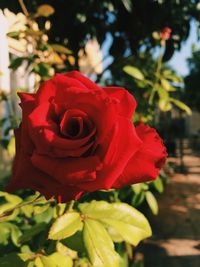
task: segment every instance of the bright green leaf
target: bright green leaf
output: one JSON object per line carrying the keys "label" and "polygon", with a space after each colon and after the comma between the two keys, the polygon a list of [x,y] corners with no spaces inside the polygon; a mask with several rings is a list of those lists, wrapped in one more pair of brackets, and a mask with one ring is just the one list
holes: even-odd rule
{"label": "bright green leaf", "polygon": [[156,199],[154,195],[153,195],[151,191],[147,191],[145,194],[146,200],[153,214],[156,215],[158,214],[158,208],[159,210],[158,205],[158,204]]}
{"label": "bright green leaf", "polygon": [[192,110],[189,108],[191,107],[189,107],[185,104],[179,100],[172,98],[170,98],[170,101],[178,107],[184,111],[189,115],[190,115],[192,114]]}
{"label": "bright green leaf", "polygon": [[164,189],[162,180],[159,176],[157,179],[153,181],[154,186],[156,190],[160,193],[162,193]]}
{"label": "bright green leaf", "polygon": [[[65,256],[57,252],[54,253],[49,256],[48,255],[48,260],[52,260],[50,261],[55,264],[53,265],[56,267],[73,267],[73,261],[69,256]],[[47,267],[49,267],[48,265]]]}
{"label": "bright green leaf", "polygon": [[58,218],[53,224],[49,232],[49,239],[58,240],[64,239],[74,234],[78,231],[82,229],[83,225],[82,221],[81,220],[80,214],[76,212],[71,212],[67,213]]}
{"label": "bright green leaf", "polygon": [[13,225],[13,227],[11,229],[11,237],[12,241],[16,246],[20,246],[20,241],[19,243],[20,238],[22,235],[22,233],[19,228],[15,225]]}
{"label": "bright green leaf", "polygon": [[58,242],[56,246],[57,253],[58,251],[61,255],[66,256],[70,256],[70,258],[75,259],[77,258],[77,251],[71,249],[67,247],[63,244],[60,242]]}
{"label": "bright green leaf", "polygon": [[129,205],[125,203],[113,203],[111,204],[104,201],[93,201],[90,203],[84,203],[79,205],[79,209],[80,209],[82,213],[90,218],[98,220],[102,222],[106,225],[113,227],[120,235],[124,240],[136,246],[141,240],[150,236],[151,234],[151,229],[149,224],[147,220],[144,215],[134,208]]}
{"label": "bright green leaf", "polygon": [[133,190],[135,194],[139,194],[142,190],[142,184],[140,183],[136,184],[135,184],[130,187],[133,189]]}
{"label": "bright green leaf", "polygon": [[144,80],[144,76],[142,72],[137,68],[132,66],[125,66],[123,69],[124,73],[125,72],[134,78],[140,80]]}
{"label": "bright green leaf", "polygon": [[156,88],[157,91],[160,99],[163,100],[167,100],[169,97],[169,93],[162,87],[157,85]]}
{"label": "bright green leaf", "polygon": [[169,99],[160,99],[158,103],[158,105],[161,111],[166,112],[170,110],[171,110],[172,106],[170,102],[169,103]]}
{"label": "bright green leaf", "polygon": [[85,219],[84,221],[83,236],[86,249],[90,260],[92,264],[92,266],[97,267],[119,267],[119,255],[115,252],[114,247],[114,245],[110,237],[104,227],[100,222],[93,220],[89,219]]}

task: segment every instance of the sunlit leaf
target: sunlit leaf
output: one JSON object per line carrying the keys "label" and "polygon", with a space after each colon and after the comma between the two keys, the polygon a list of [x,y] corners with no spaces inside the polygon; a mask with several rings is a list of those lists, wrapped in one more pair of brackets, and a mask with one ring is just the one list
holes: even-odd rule
{"label": "sunlit leaf", "polygon": [[82,221],[81,220],[80,214],[76,212],[68,212],[57,219],[53,224],[49,232],[49,239],[58,240],[64,239],[74,234],[78,231],[82,229],[83,225]]}
{"label": "sunlit leaf", "polygon": [[[48,257],[48,261],[51,261],[51,263],[55,264],[51,266],[60,267],[73,267],[73,261],[69,256],[65,255],[65,256],[57,252],[56,252],[54,253],[49,256]],[[48,265],[47,267],[49,267]]]}
{"label": "sunlit leaf", "polygon": [[147,220],[144,215],[134,208],[129,205],[125,203],[113,203],[111,204],[104,201],[93,201],[90,203],[84,203],[79,205],[79,209],[80,209],[82,213],[90,218],[95,219],[100,221],[106,225],[113,227],[124,240],[136,246],[141,240],[150,236],[151,234],[151,229],[149,224]]}
{"label": "sunlit leaf", "polygon": [[126,66],[123,68],[124,72],[125,72],[134,78],[140,80],[144,80],[144,76],[142,72],[137,68],[132,66]]}
{"label": "sunlit leaf", "polygon": [[157,179],[153,181],[154,186],[156,190],[160,193],[162,193],[164,189],[162,180],[159,176]]}
{"label": "sunlit leaf", "polygon": [[84,223],[83,234],[84,241],[87,252],[90,260],[92,264],[92,266],[97,267],[119,267],[119,255],[115,252],[114,245],[110,237],[104,227],[100,222],[93,220],[89,219],[85,219]]}
{"label": "sunlit leaf", "polygon": [[171,98],[170,99],[171,102],[182,110],[184,111],[189,115],[193,114],[192,113],[192,110],[189,108],[191,107],[189,107],[181,101],[177,99]]}
{"label": "sunlit leaf", "polygon": [[146,200],[153,214],[156,215],[158,214],[158,205],[157,201],[155,197],[152,193],[151,191],[147,191],[145,194]]}
{"label": "sunlit leaf", "polygon": [[165,100],[167,99],[160,99],[158,103],[158,105],[161,111],[166,112],[170,110],[171,110],[172,106],[170,102],[169,103],[169,99]]}

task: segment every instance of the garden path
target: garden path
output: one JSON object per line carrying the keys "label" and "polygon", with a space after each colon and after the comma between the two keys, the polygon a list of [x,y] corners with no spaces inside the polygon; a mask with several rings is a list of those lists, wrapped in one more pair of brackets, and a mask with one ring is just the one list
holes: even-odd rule
{"label": "garden path", "polygon": [[[150,216],[149,219],[152,225],[153,231],[153,237],[145,242],[143,250],[144,250],[145,267],[200,267],[200,157],[185,146],[183,159],[186,171],[186,174],[176,173],[170,178],[170,182],[166,187],[165,191],[159,198],[159,206],[160,210],[158,216]],[[178,163],[178,158],[169,158],[170,162]]]}

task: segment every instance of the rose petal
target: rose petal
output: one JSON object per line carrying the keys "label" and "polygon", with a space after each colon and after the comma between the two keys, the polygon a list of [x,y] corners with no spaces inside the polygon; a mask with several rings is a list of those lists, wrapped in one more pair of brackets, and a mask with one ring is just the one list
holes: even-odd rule
{"label": "rose petal", "polygon": [[13,172],[11,180],[7,186],[5,190],[11,193],[19,189],[32,189],[38,191],[42,194],[48,199],[54,196],[62,195],[62,201],[67,201],[79,198],[83,192],[75,186],[72,187],[68,185],[61,184],[57,181],[55,181],[52,177],[36,168],[31,163],[29,155],[25,154],[22,149],[21,144],[21,129],[22,128],[15,130],[16,144],[16,155],[13,166]]}
{"label": "rose petal", "polygon": [[117,108],[118,110],[118,114],[126,117],[132,119],[134,112],[136,108],[136,101],[135,99],[126,89],[118,87],[103,87],[104,91],[111,97],[116,100],[118,100]]}
{"label": "rose petal", "polygon": [[54,178],[62,184],[67,185],[74,185],[78,186],[78,184],[82,181],[92,181],[96,179],[96,170],[100,169],[101,168],[101,164],[98,157],[97,156],[93,156],[84,158],[77,158],[57,159],[53,159],[49,157],[40,155],[36,153],[34,153],[31,159],[32,164],[37,168],[53,177]]}
{"label": "rose petal", "polygon": [[[33,150],[34,145],[28,133],[28,117],[29,115],[33,110],[35,106],[35,94],[21,93],[20,91],[18,94],[21,100],[20,107],[21,105],[22,111],[22,122],[20,127],[21,129],[21,140],[22,138],[21,146],[23,147],[23,151],[28,154],[31,154]],[[18,140],[17,142],[19,142]]]}
{"label": "rose petal", "polygon": [[167,155],[165,146],[163,144],[161,139],[155,130],[143,124],[141,124],[136,128],[136,132],[143,142],[141,149],[136,152],[130,160],[127,165],[122,175],[117,180],[113,186],[113,188],[120,188],[126,185],[129,185],[135,183],[148,181],[157,178],[159,171],[165,163]]}
{"label": "rose petal", "polygon": [[97,152],[97,154],[101,155],[103,164],[102,169],[97,172],[97,178],[95,182],[83,183],[78,185],[82,190],[89,191],[93,191],[103,189],[107,190],[111,188],[113,184],[123,171],[131,157],[139,150],[142,143],[135,130],[135,128],[131,121],[123,117],[119,116],[118,120],[113,131],[106,141],[103,145]]}
{"label": "rose petal", "polygon": [[36,147],[38,153],[43,154],[49,155],[52,157],[63,157],[72,156],[77,157],[81,156],[88,151],[88,150],[93,144],[93,140],[90,139],[94,136],[96,130],[95,126],[91,131],[86,137],[78,139],[69,139],[59,136],[59,130],[58,125],[54,122],[52,118],[54,117],[53,106],[49,103],[44,103],[35,108],[34,110],[29,116],[28,120],[29,126],[29,133]]}
{"label": "rose petal", "polygon": [[[70,87],[74,87],[79,92],[84,92],[89,90],[79,81],[64,74],[56,74],[53,78],[47,81],[43,82],[43,83],[38,90],[36,94],[37,103],[39,104],[50,101],[56,97],[61,97],[59,98],[63,100],[61,101],[65,101],[67,90]],[[65,96],[63,99],[63,94],[65,91]]]}
{"label": "rose petal", "polygon": [[68,78],[69,77],[76,79],[81,82],[84,86],[91,90],[100,90],[101,92],[102,88],[97,85],[97,84],[93,82],[89,79],[80,73],[81,72],[76,71],[72,71],[65,74]]}
{"label": "rose petal", "polygon": [[[104,139],[108,132],[110,132],[115,122],[117,114],[116,113],[116,103],[111,102],[113,101],[102,91],[102,93],[98,91],[91,92],[87,93],[80,93],[77,95],[72,91],[67,93],[67,99],[65,104],[66,109],[78,109],[87,114],[90,119],[96,127],[97,131],[96,139],[98,139],[96,143],[101,143]],[[58,106],[63,110],[65,109],[64,106],[61,102],[56,102],[57,107]]]}

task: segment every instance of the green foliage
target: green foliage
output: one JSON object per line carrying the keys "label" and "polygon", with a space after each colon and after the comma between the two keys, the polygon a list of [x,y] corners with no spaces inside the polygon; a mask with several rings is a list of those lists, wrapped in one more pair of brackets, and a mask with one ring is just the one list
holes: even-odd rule
{"label": "green foliage", "polygon": [[128,74],[134,78],[140,80],[144,80],[144,76],[142,72],[137,68],[132,66],[125,66],[123,70]]}
{"label": "green foliage", "polygon": [[116,253],[114,249],[114,245],[110,237],[105,229],[101,223],[97,221],[90,219],[86,219],[84,224],[83,233],[84,242],[86,247],[87,252],[91,262],[94,267],[108,267],[112,265],[114,267],[118,267],[119,265],[119,257],[117,253]]}
{"label": "green foliage", "polygon": [[52,226],[49,233],[49,239],[57,240],[64,239],[76,233],[77,231],[82,230],[83,224],[81,220],[80,214],[77,212],[70,212],[63,215],[56,220]]}
{"label": "green foliage", "polygon": [[[74,209],[69,205],[63,204],[56,204],[54,199],[47,201],[42,197],[37,194],[25,197],[23,202],[21,197],[3,192],[0,195],[3,202],[1,206],[2,210],[0,217],[0,229],[1,233],[0,240],[0,245],[5,249],[0,254],[2,265],[6,267],[14,260],[20,266],[30,267],[31,266],[53,267],[76,266],[95,266],[99,267],[114,266],[119,267],[123,260],[116,250],[114,243],[121,243],[126,242],[135,246],[142,240],[151,235],[151,229],[147,220],[144,215],[126,203],[109,203],[105,201],[94,201],[81,203],[77,203]],[[78,243],[81,243],[82,249],[77,249]],[[14,214],[17,210],[17,213],[11,219],[10,214]],[[68,248],[73,245],[74,241],[74,249]]]}
{"label": "green foliage", "polygon": [[[173,105],[184,111],[189,115],[192,113],[190,108],[185,104],[181,101],[170,96],[171,94],[177,91],[182,86],[183,82],[181,78],[174,73],[171,69],[166,67],[167,66],[162,66],[162,54],[157,60],[153,66],[153,69],[150,77],[147,76],[151,73],[149,71],[144,69],[144,73],[147,71],[146,75],[140,70],[134,66],[126,65],[123,69],[126,73],[135,79],[138,87],[143,87],[140,89],[146,89],[145,93],[148,100],[149,105],[155,110],[156,105],[161,111],[166,112],[172,109]],[[139,79],[139,84],[137,81]]]}
{"label": "green foliage", "polygon": [[158,214],[158,204],[156,199],[152,193],[151,191],[147,191],[145,194],[146,200],[153,214],[156,215]]}

